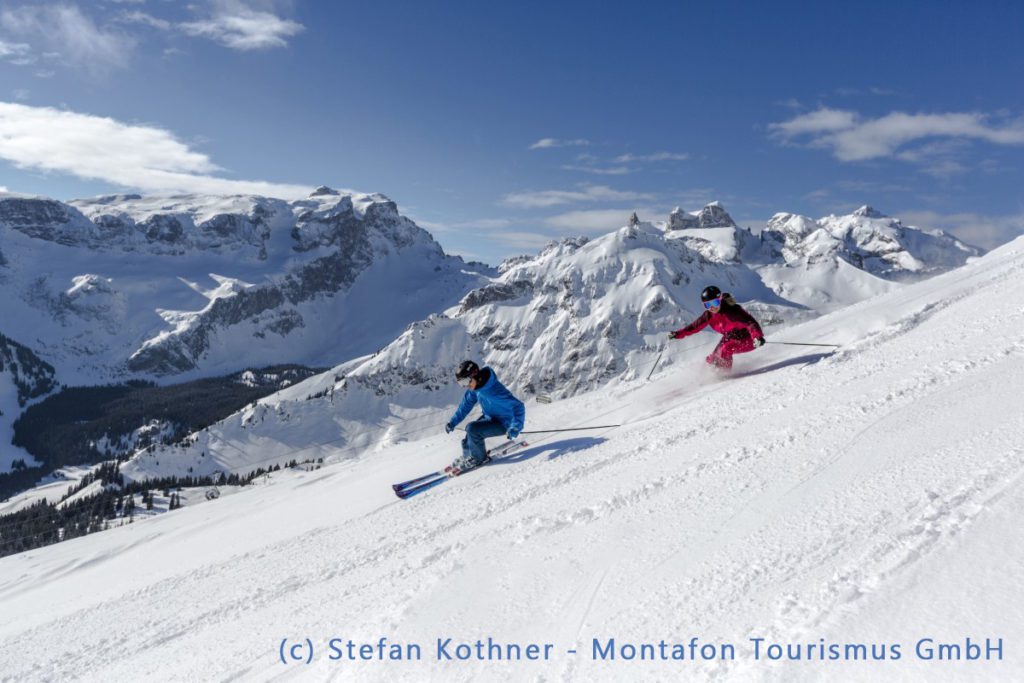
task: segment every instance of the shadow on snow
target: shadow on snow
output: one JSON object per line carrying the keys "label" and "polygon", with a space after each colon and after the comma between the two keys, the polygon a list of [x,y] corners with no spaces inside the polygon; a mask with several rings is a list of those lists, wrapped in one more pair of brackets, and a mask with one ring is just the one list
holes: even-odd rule
{"label": "shadow on snow", "polygon": [[594,437],[576,437],[550,443],[527,447],[525,450],[495,459],[490,466],[516,464],[520,463],[546,453],[549,460],[554,459],[572,453],[588,449],[605,442],[606,438]]}
{"label": "shadow on snow", "polygon": [[734,379],[768,373],[777,370],[787,367],[798,365],[811,365],[834,354],[834,352],[826,352],[809,354],[781,361],[764,367],[738,373],[731,375],[730,378]]}

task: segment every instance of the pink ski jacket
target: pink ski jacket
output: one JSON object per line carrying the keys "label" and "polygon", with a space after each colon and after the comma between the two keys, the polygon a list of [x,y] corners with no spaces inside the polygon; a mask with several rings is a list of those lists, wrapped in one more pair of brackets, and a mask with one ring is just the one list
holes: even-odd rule
{"label": "pink ski jacket", "polygon": [[763,338],[763,333],[757,321],[738,304],[730,304],[724,302],[718,312],[714,314],[707,310],[694,321],[674,333],[674,338],[681,339],[698,332],[710,325],[712,329],[724,335],[741,331],[745,331],[752,339]]}

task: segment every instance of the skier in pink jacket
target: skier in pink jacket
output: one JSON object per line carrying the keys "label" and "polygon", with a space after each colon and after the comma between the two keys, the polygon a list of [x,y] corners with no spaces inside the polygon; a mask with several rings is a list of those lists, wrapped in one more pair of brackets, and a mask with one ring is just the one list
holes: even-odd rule
{"label": "skier in pink jacket", "polygon": [[706,362],[721,370],[729,370],[732,366],[732,358],[734,354],[752,351],[765,343],[764,336],[759,324],[750,314],[737,304],[731,295],[712,285],[705,288],[700,296],[705,308],[704,313],[685,327],[669,333],[669,339],[681,339],[698,332],[708,326],[724,336],[711,354],[706,358]]}

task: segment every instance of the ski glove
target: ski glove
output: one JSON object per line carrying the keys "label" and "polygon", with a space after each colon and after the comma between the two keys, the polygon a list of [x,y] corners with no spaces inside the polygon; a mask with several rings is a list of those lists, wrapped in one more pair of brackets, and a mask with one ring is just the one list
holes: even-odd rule
{"label": "ski glove", "polygon": [[510,427],[507,432],[507,437],[509,440],[513,440],[517,438],[520,434],[520,429],[516,427]]}
{"label": "ski glove", "polygon": [[675,331],[670,331],[668,334],[668,338],[669,340],[673,340],[677,338],[677,332]]}
{"label": "ski glove", "polygon": [[445,426],[445,432],[447,433],[451,433],[455,428],[455,424],[454,426],[451,422],[447,422]]}
{"label": "ski glove", "polygon": [[753,345],[755,349],[758,348],[766,343],[764,338],[762,337],[758,337],[753,340]]}

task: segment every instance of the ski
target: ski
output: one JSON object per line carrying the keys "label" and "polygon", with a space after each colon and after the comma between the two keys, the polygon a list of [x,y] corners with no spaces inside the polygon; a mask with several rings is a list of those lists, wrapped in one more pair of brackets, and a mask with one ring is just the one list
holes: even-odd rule
{"label": "ski", "polygon": [[[413,487],[436,477],[445,476],[449,476],[448,472],[440,470],[410,480],[391,485],[396,492],[404,489]],[[526,442],[519,442],[507,441],[507,442],[487,451],[487,456],[489,459],[501,456],[517,447],[526,447]]]}
{"label": "ski", "polygon": [[395,493],[400,499],[405,499],[439,485],[452,478],[480,468],[488,464],[494,459],[505,455],[513,451],[524,448],[528,445],[526,441],[509,441],[487,451],[487,460],[477,467],[454,474],[444,471],[438,471],[397,484],[392,485]]}
{"label": "ski", "polygon": [[409,488],[438,476],[446,475],[444,471],[436,471],[431,473],[430,473],[414,479],[392,485],[396,492],[406,488]]}
{"label": "ski", "polygon": [[427,482],[402,489],[395,489],[396,495],[401,499],[406,499],[443,483],[452,478],[442,472],[442,476]]}

